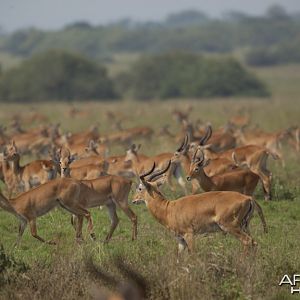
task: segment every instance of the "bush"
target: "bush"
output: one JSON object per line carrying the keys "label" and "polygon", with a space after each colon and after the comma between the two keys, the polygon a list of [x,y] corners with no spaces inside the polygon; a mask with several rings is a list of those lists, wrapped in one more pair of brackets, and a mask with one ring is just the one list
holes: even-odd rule
{"label": "bush", "polygon": [[167,54],[148,57],[144,57],[134,64],[129,72],[121,74],[118,79],[119,88],[121,92],[128,92],[136,98],[142,99],[159,98],[194,97],[241,96],[267,96],[268,92],[263,84],[255,77],[242,67],[242,65],[232,58],[218,59],[205,58],[196,54],[178,53]]}
{"label": "bush", "polygon": [[61,51],[50,51],[37,55],[26,61],[16,68],[8,71],[3,74],[0,81],[0,101],[33,101],[56,100],[79,100],[95,98],[98,99],[110,99],[116,97],[113,87],[112,81],[108,78],[106,69],[85,58],[69,53]]}
{"label": "bush", "polygon": [[296,38],[293,42],[283,43],[275,47],[266,48],[254,49],[249,52],[246,57],[246,62],[251,65],[258,66],[268,66],[281,64],[296,63],[300,63],[300,40]]}

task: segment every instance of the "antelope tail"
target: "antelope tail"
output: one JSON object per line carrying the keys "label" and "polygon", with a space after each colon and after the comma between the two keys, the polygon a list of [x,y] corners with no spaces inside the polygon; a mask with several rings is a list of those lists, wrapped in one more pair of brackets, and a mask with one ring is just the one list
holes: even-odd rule
{"label": "antelope tail", "polygon": [[257,212],[261,220],[261,222],[263,226],[264,233],[268,233],[268,229],[265,219],[264,214],[261,207],[258,203],[253,197],[252,200],[252,201],[254,205],[254,208]]}

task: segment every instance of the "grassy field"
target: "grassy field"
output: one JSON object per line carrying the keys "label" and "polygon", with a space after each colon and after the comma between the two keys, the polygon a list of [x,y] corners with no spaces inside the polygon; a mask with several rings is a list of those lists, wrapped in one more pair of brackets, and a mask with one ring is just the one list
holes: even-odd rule
{"label": "grassy field", "polygon": [[[94,285],[101,286],[101,282],[86,268],[86,261],[91,255],[102,269],[112,274],[117,278],[122,278],[113,263],[116,256],[122,256],[123,260],[144,276],[150,287],[149,298],[154,299],[293,299],[298,296],[290,295],[288,286],[277,286],[284,274],[300,273],[299,247],[300,215],[300,155],[287,145],[282,145],[287,164],[284,170],[279,163],[270,159],[268,163],[274,175],[273,188],[274,201],[267,203],[263,201],[261,187],[257,191],[256,196],[263,208],[270,229],[268,234],[264,234],[257,215],[251,224],[251,231],[259,246],[256,257],[242,258],[242,250],[239,242],[229,236],[218,234],[198,238],[196,242],[196,252],[191,255],[185,255],[180,262],[176,263],[176,243],[172,235],[154,220],[143,205],[132,207],[138,216],[138,241],[131,242],[131,224],[124,214],[119,210],[120,223],[110,243],[106,245],[102,243],[109,226],[109,222],[106,210],[92,209],[97,242],[93,242],[86,236],[86,242],[78,246],[74,241],[74,232],[70,224],[70,215],[59,208],[38,220],[38,232],[43,237],[56,240],[57,246],[44,245],[32,238],[27,230],[19,248],[13,248],[17,233],[18,223],[14,217],[0,210],[0,243],[5,248],[0,251],[0,299],[60,299],[91,298]],[[70,105],[64,104],[41,104],[36,109],[48,115],[51,122],[61,122],[63,130],[78,131],[98,123],[102,133],[111,130],[111,124],[104,115],[107,110],[117,111],[124,119],[124,126],[149,125],[157,131],[159,127],[167,123],[171,125],[170,130],[175,133],[180,127],[171,119],[171,111],[175,108],[185,109],[189,104],[194,106],[191,116],[193,120],[211,121],[215,128],[223,124],[243,107],[251,116],[252,122],[269,131],[282,129],[294,124],[299,124],[300,108],[299,102],[300,90],[300,66],[253,70],[267,82],[273,93],[272,98],[263,100],[255,99],[216,99],[200,101],[196,99],[184,100],[173,100],[162,103],[154,101],[150,104],[142,104],[130,101],[118,103],[102,103],[90,102],[82,104],[73,104],[88,112],[88,117],[71,119],[64,114]],[[169,151],[173,152],[176,146],[173,140],[156,135],[151,141],[143,142],[142,149],[145,154],[154,154]],[[13,113],[30,111],[30,106],[1,104],[0,122],[6,124]],[[183,194],[179,189],[174,193],[165,187],[164,193],[171,199],[175,199]],[[124,149],[117,147],[111,149],[111,155],[124,153]],[[23,161],[27,161],[33,158],[25,157]]]}

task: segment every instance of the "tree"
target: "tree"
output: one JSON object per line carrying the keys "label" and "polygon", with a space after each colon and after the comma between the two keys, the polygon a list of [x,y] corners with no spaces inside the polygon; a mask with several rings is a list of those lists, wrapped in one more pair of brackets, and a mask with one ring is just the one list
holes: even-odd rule
{"label": "tree", "polygon": [[196,54],[180,53],[169,53],[167,54],[143,57],[135,64],[134,64],[129,72],[121,75],[118,79],[119,88],[124,92],[131,93],[135,98],[143,100],[158,98],[164,99],[168,98],[187,97],[202,97],[233,96],[241,95],[246,96],[267,96],[268,92],[264,84],[253,75],[243,68],[241,64],[232,58],[214,59],[205,58]]}
{"label": "tree", "polygon": [[289,17],[288,13],[287,12],[283,6],[276,4],[274,4],[268,8],[266,12],[266,16],[271,19],[279,20],[282,19],[288,19]]}
{"label": "tree", "polygon": [[9,70],[2,75],[0,82],[0,100],[5,101],[33,101],[56,100],[74,100],[97,99],[108,99],[115,98],[115,94],[112,81],[108,78],[106,69],[83,57],[66,52],[55,50],[36,55],[22,63],[19,67]]}

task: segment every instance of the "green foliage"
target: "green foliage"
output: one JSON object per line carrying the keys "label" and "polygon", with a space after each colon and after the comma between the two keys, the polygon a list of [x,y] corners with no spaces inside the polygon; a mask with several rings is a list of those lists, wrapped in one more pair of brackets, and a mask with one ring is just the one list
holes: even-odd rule
{"label": "green foliage", "polygon": [[81,100],[94,98],[99,99],[110,99],[115,97],[112,81],[108,78],[106,69],[78,55],[60,51],[47,51],[49,52],[37,55],[24,62],[19,66],[4,73],[0,81],[0,101],[33,101],[56,100],[72,100],[81,99]]}
{"label": "green foliage", "polygon": [[25,57],[41,51],[52,49],[54,44],[59,49],[75,51],[93,58],[101,58],[111,54],[129,52],[160,53],[164,51],[185,50],[196,52],[213,52],[224,53],[243,47],[264,47],[292,41],[299,35],[300,27],[300,19],[291,16],[281,7],[276,5],[269,8],[264,16],[254,17],[235,12],[226,15],[221,19],[214,19],[210,18],[200,11],[183,11],[169,16],[164,20],[160,22],[137,23],[127,19],[104,26],[92,26],[85,22],[77,22],[69,25],[58,31],[44,31],[33,29],[22,30],[5,36],[0,39],[0,51]]}
{"label": "green foliage", "polygon": [[194,10],[186,10],[181,12],[169,15],[166,20],[166,25],[176,27],[184,27],[192,25],[206,23],[209,19],[207,15],[203,12]]}
{"label": "green foliage", "polygon": [[248,64],[256,66],[265,66],[282,64],[293,63],[300,63],[300,40],[299,38],[291,42],[281,44],[274,47],[255,49],[251,50],[247,55],[246,60]]}
{"label": "green foliage", "polygon": [[257,78],[242,67],[242,65],[232,58],[212,59],[193,54],[181,53],[170,53],[168,54],[144,57],[134,64],[129,72],[121,74],[118,78],[119,89],[123,92],[129,91],[135,98],[140,99],[162,98],[193,97],[201,97],[232,96],[238,95],[251,96],[267,96],[268,92],[263,84]]}

